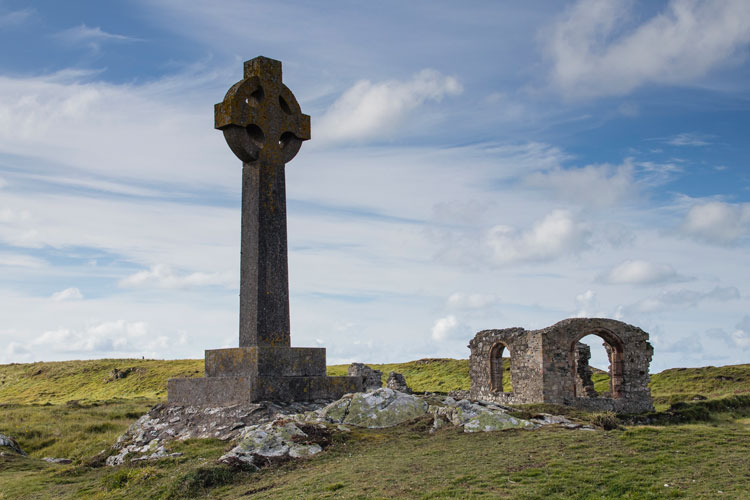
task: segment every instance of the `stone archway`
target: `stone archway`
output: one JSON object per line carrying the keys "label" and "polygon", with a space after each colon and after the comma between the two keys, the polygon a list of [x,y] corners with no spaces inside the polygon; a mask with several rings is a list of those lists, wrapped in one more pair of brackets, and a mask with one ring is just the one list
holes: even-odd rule
{"label": "stone archway", "polygon": [[[623,371],[624,349],[624,343],[617,335],[610,331],[599,327],[598,329],[586,330],[575,337],[570,346],[569,353],[574,380],[587,370],[579,366],[579,341],[586,336],[593,335],[602,339],[609,358],[610,394],[610,398],[617,399],[623,396],[622,388],[624,381]],[[575,397],[591,397],[591,393],[583,394],[578,394],[577,383],[574,383],[573,392]],[[584,380],[584,386],[587,386]]]}
{"label": "stone archway", "polygon": [[[489,372],[490,388],[492,392],[501,393],[505,393],[504,388],[504,379],[507,379],[511,388],[511,393],[513,392],[512,387],[512,380],[510,376],[512,363],[512,353],[506,344],[502,342],[497,342],[490,348],[489,361]],[[507,374],[504,368],[503,355],[507,348],[509,363]]]}

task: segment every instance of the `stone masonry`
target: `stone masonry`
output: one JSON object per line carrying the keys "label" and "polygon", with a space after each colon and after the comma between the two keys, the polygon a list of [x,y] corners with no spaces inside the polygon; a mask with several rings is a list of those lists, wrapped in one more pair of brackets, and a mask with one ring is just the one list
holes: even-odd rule
{"label": "stone masonry", "polygon": [[370,367],[361,363],[354,362],[348,368],[348,376],[353,377],[362,377],[362,387],[363,391],[367,392],[378,389],[382,387],[382,371],[373,369]]}
{"label": "stone masonry", "polygon": [[[639,328],[616,320],[600,318],[570,318],[544,329],[530,331],[520,328],[479,331],[469,344],[470,358],[471,398],[507,404],[546,403],[569,405],[589,410],[633,413],[654,410],[649,389],[649,366],[653,353],[648,334]],[[589,366],[590,350],[578,341],[591,333],[602,338],[610,360],[610,392],[599,395],[594,390]],[[503,352],[511,358],[510,373],[513,391],[507,393],[502,391],[502,362]]]}
{"label": "stone masonry", "polygon": [[205,379],[171,379],[168,383],[168,400],[170,404],[193,405],[228,405],[265,400],[278,401],[306,401],[320,399],[336,399],[347,393],[361,391],[361,377],[326,377],[325,348],[292,348],[290,332],[285,181],[285,164],[295,157],[303,141],[310,139],[310,117],[302,113],[296,98],[282,82],[282,62],[263,57],[244,62],[244,78],[229,89],[223,101],[215,105],[215,128],[221,130],[231,150],[242,162],[242,204],[239,348],[209,350],[205,351]]}

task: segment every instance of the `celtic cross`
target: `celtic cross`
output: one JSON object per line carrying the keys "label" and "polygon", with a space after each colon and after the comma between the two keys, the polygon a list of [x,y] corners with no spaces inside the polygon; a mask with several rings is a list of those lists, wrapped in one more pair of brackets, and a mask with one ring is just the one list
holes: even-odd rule
{"label": "celtic cross", "polygon": [[303,141],[310,139],[310,117],[302,113],[296,98],[282,82],[281,61],[260,57],[244,62],[244,78],[230,88],[222,102],[215,105],[215,128],[221,130],[231,150],[243,163],[240,306],[240,347],[264,346],[287,347],[291,345],[290,334],[285,183],[285,164],[297,154]]}

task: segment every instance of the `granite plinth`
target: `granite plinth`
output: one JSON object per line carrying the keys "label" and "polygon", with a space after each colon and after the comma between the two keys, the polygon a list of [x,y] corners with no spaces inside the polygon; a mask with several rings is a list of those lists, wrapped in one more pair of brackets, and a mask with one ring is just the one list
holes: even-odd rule
{"label": "granite plinth", "polygon": [[347,393],[362,392],[362,377],[332,377],[322,376],[302,377],[238,376],[172,379],[168,380],[168,404],[203,406],[209,405],[226,406],[263,401],[308,401],[320,399],[337,399]]}
{"label": "granite plinth", "polygon": [[326,348],[301,348],[254,346],[236,348],[209,350],[205,350],[205,377],[248,376],[246,375],[295,377],[322,377],[326,375]]}

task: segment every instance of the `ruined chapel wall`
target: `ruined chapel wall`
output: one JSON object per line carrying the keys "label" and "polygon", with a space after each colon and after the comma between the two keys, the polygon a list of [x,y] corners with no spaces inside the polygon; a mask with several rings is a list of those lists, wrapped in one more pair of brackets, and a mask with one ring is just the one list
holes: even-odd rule
{"label": "ruined chapel wall", "polygon": [[[469,345],[471,353],[469,365],[471,381],[471,398],[510,404],[519,404],[532,402],[541,398],[542,382],[540,372],[541,352],[539,348],[540,343],[539,339],[530,338],[529,332],[522,328],[510,328],[498,330],[486,330],[478,333]],[[511,362],[511,382],[513,386],[513,393],[506,393],[492,390],[490,367],[491,350],[499,341],[506,346],[504,356],[510,356]]]}
{"label": "ruined chapel wall", "polygon": [[[544,365],[544,402],[573,405],[589,409],[635,412],[653,409],[649,387],[649,366],[654,349],[648,342],[648,334],[639,328],[619,321],[603,318],[571,318],[539,331],[543,339]],[[611,358],[610,373],[615,375],[616,394],[611,397],[590,398],[583,394],[576,394],[575,357],[571,348],[580,338],[590,334],[597,335],[614,347],[619,344]]]}

